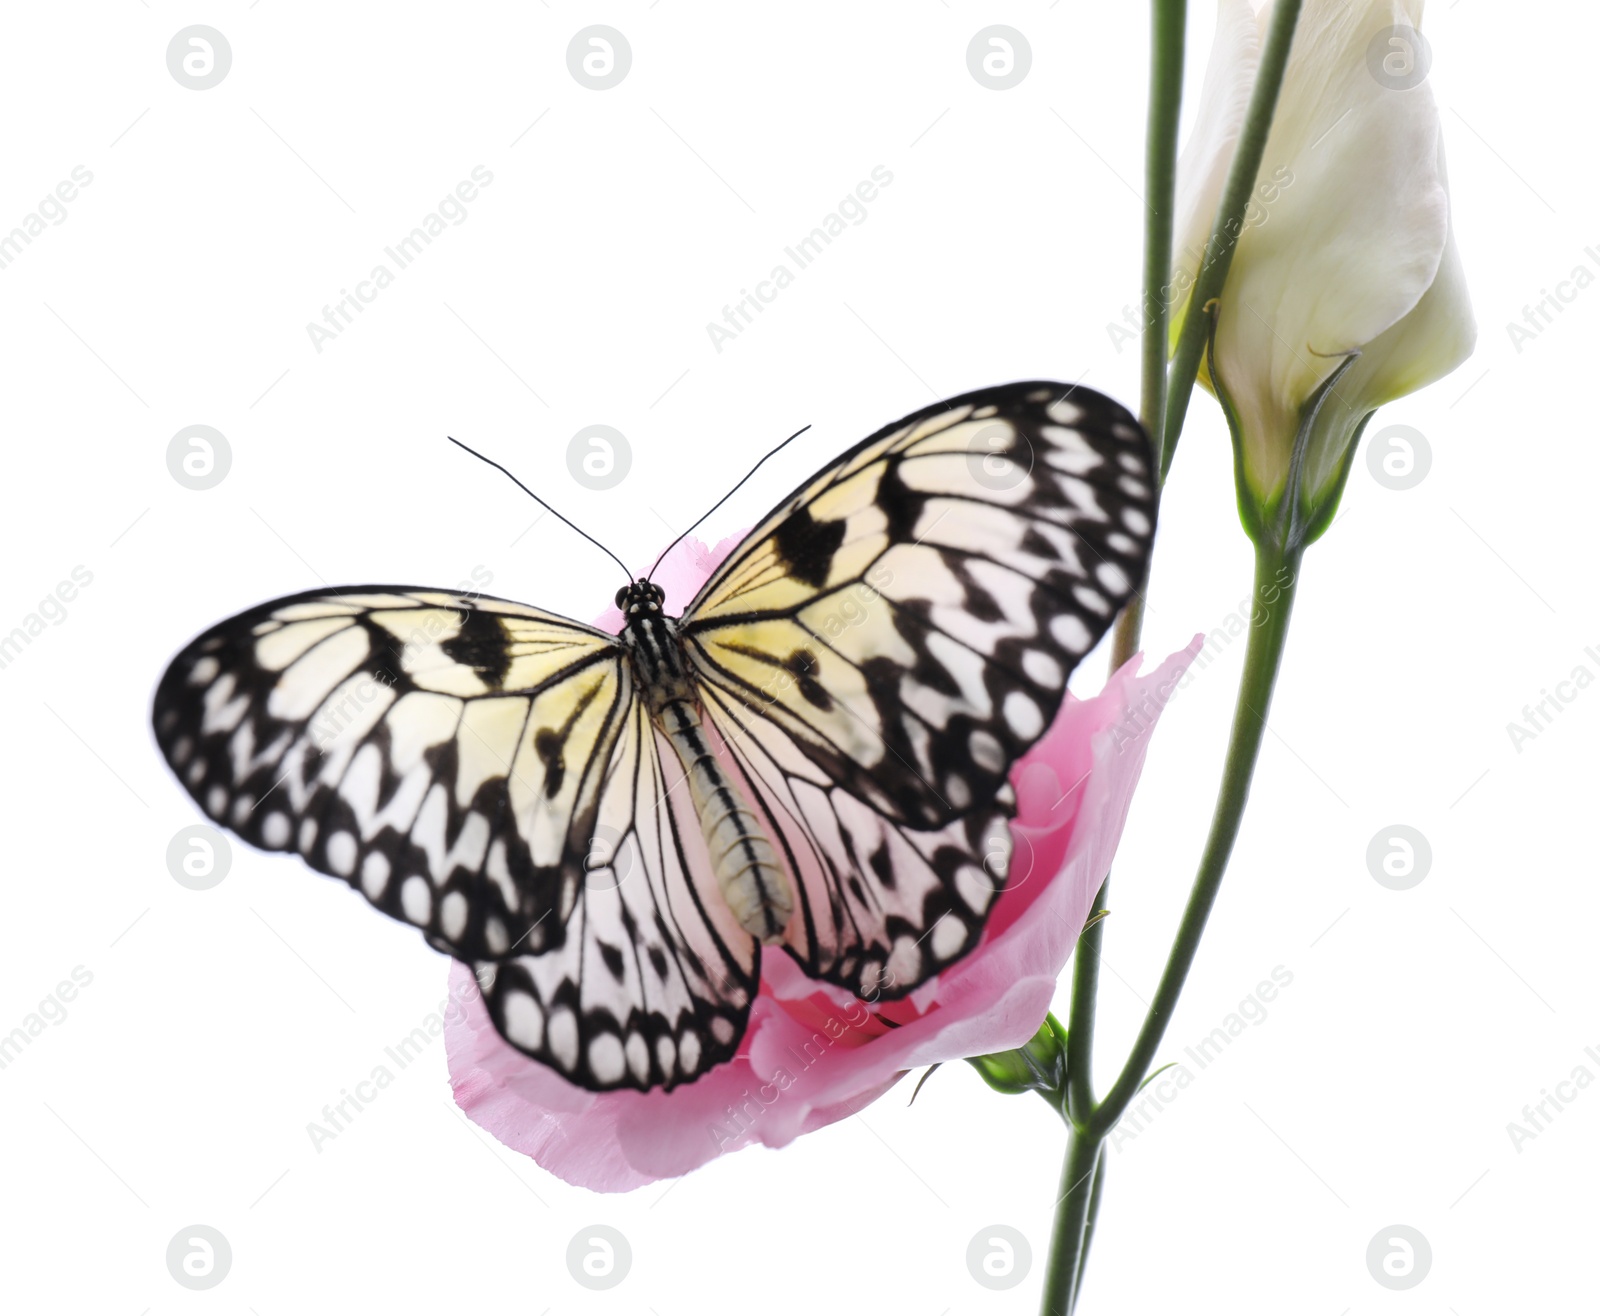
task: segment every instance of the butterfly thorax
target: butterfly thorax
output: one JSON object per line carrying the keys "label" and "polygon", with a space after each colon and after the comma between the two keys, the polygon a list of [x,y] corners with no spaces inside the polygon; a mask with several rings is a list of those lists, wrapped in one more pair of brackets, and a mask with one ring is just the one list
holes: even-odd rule
{"label": "butterfly thorax", "polygon": [[675,620],[656,613],[628,619],[621,637],[629,653],[635,679],[652,718],[659,721],[669,705],[680,702],[696,705],[698,700],[690,678],[684,651]]}
{"label": "butterfly thorax", "polygon": [[629,655],[642,700],[657,730],[669,741],[681,765],[721,892],[742,928],[765,943],[781,941],[794,909],[793,889],[759,820],[737,783],[711,748],[701,716],[702,710],[676,620],[661,612],[664,597],[660,587],[642,579],[618,592],[617,601],[625,617],[620,637]]}

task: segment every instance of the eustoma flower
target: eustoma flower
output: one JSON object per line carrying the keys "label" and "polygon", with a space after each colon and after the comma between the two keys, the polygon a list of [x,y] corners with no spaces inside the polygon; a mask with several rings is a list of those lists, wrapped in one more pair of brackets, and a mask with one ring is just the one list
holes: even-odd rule
{"label": "eustoma flower", "polygon": [[[1448,374],[1470,354],[1477,334],[1452,229],[1440,119],[1426,77],[1429,53],[1419,31],[1422,0],[1305,0],[1253,196],[1241,226],[1224,290],[1216,306],[1206,382],[1226,405],[1237,448],[1241,507],[1253,536],[1275,538],[1297,523],[1302,544],[1320,534],[1337,502],[1361,428],[1374,409]],[[1241,129],[1272,9],[1241,0],[1220,0],[1217,30],[1195,129],[1180,159],[1176,240],[1182,289],[1191,287]]]}
{"label": "eustoma flower", "polygon": [[[457,1104],[481,1127],[567,1181],[601,1191],[620,1191],[686,1172],[723,1153],[757,1143],[774,1147],[861,1110],[915,1067],[1022,1046],[1036,1034],[1112,860],[1155,722],[1197,651],[1198,641],[1143,677],[1132,660],[1092,700],[1069,697],[1049,732],[1013,770],[1019,810],[1012,824],[1015,851],[1008,886],[991,913],[983,942],[975,951],[904,1000],[872,1004],[806,977],[785,953],[764,955],[761,988],[737,1059],[671,1091],[589,1093],[521,1055],[498,1036],[463,964],[453,965],[451,995],[465,1006],[450,1012],[445,1036]],[[671,612],[681,609],[741,535],[710,549],[690,539],[669,555],[658,574]]]}

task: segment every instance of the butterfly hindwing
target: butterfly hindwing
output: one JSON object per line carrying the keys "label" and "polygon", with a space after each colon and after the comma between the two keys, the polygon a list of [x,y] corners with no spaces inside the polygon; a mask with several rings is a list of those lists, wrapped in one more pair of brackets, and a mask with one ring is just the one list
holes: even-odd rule
{"label": "butterfly hindwing", "polygon": [[758,973],[760,946],[739,926],[716,890],[700,828],[670,749],[636,702],[607,771],[597,815],[590,869],[560,948],[476,967],[495,1026],[512,1044],[591,1090],[676,1085],[733,1056],[744,1034]]}
{"label": "butterfly hindwing", "polygon": [[741,783],[796,884],[796,909],[784,943],[809,976],[835,983],[868,1000],[899,998],[968,952],[980,939],[987,914],[1006,877],[1010,854],[1011,786],[1005,785],[994,798],[933,830],[900,825],[829,778],[783,729],[712,686],[704,692],[709,720],[739,770]]}
{"label": "butterfly hindwing", "polygon": [[[888,955],[899,995],[949,961],[926,950],[941,941],[959,956],[975,939],[1007,861],[989,842],[997,812],[1008,813],[1006,774],[1052,723],[1072,669],[1104,633],[1140,578],[1154,529],[1154,484],[1149,439],[1126,409],[1089,389],[1033,381],[963,395],[914,414],[874,434],[778,506],[721,565],[683,616],[685,643],[721,729],[800,861],[810,918],[791,925],[789,945],[806,969],[859,991],[862,966]],[[877,817],[853,829],[841,823],[857,801]],[[967,936],[935,924],[958,918]],[[903,945],[926,937],[915,958]],[[876,829],[882,844],[860,852]]]}

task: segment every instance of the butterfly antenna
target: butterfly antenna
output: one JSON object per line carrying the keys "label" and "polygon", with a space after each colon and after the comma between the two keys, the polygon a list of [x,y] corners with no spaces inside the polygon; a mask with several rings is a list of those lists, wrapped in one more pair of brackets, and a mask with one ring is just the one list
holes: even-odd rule
{"label": "butterfly antenna", "polygon": [[759,468],[790,443],[811,428],[809,424],[795,432],[767,453],[720,499],[688,528],[673,540],[657,559],[645,578],[649,580],[671,550],[701,524],[753,476]]}
{"label": "butterfly antenna", "polygon": [[631,583],[632,574],[624,562],[601,543],[560,513],[526,486],[515,475],[502,465],[451,436],[446,436],[450,441],[470,454],[505,474],[514,483],[559,520],[610,557],[620,566]]}

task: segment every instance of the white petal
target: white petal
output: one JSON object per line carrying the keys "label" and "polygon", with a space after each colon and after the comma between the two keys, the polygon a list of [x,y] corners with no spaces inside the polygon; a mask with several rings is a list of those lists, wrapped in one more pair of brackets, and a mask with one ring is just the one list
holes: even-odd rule
{"label": "white petal", "polygon": [[[1340,412],[1356,422],[1377,407],[1418,390],[1450,373],[1472,354],[1477,332],[1463,268],[1452,230],[1448,225],[1446,243],[1434,281],[1407,315],[1367,345],[1357,362],[1336,386],[1336,395],[1328,399],[1331,426],[1318,425],[1319,434],[1309,450],[1305,488],[1314,496],[1341,461],[1345,449],[1333,427]],[[1445,174],[1442,133],[1438,143],[1440,177]]]}
{"label": "white petal", "polygon": [[1260,34],[1257,17],[1248,0],[1219,0],[1216,30],[1193,129],[1178,159],[1174,240],[1174,270],[1183,274],[1183,292],[1174,300],[1170,327],[1174,339],[1181,324],[1181,315],[1206,246],[1247,108],[1260,57]]}
{"label": "white petal", "polygon": [[1367,47],[1372,34],[1383,27],[1411,22],[1405,7],[1394,0],[1306,0],[1259,178],[1272,181],[1286,169],[1290,178],[1240,238],[1217,322],[1216,361],[1237,410],[1245,446],[1247,472],[1260,493],[1271,495],[1282,484],[1301,406],[1337,367],[1343,354],[1368,345],[1410,313],[1436,278],[1448,239],[1448,197],[1438,152],[1439,118],[1429,85],[1398,92],[1379,83],[1368,70]]}

